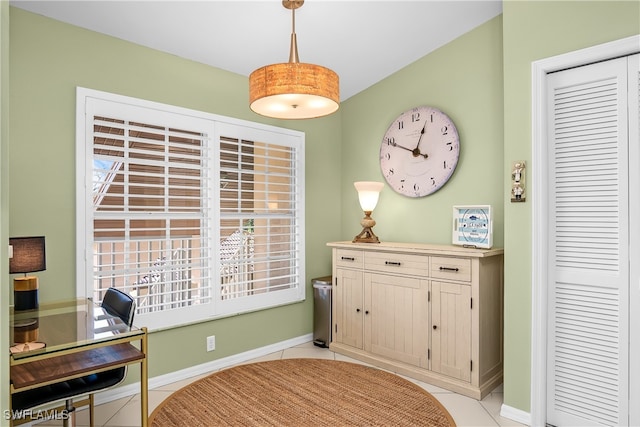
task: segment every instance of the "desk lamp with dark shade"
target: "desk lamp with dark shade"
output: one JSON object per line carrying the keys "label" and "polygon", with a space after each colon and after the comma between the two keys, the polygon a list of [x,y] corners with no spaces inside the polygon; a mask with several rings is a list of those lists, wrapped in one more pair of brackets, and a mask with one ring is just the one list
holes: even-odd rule
{"label": "desk lamp with dark shade", "polygon": [[9,239],[12,256],[10,257],[9,268],[10,274],[24,273],[24,277],[18,277],[14,278],[14,311],[29,310],[38,308],[38,277],[27,274],[46,270],[45,243],[45,236],[39,236],[37,237],[18,237]]}

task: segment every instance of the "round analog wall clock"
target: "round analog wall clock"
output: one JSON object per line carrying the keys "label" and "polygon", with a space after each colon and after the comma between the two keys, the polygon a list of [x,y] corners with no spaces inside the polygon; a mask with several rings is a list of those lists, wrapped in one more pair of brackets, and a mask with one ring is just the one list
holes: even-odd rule
{"label": "round analog wall clock", "polygon": [[443,187],[451,177],[457,165],[460,151],[459,135],[453,122],[445,113],[433,107],[425,106],[420,106],[404,112],[397,117],[388,128],[385,134],[380,147],[380,164],[381,170],[387,182],[392,189],[401,194],[410,197],[421,197],[429,195]]}

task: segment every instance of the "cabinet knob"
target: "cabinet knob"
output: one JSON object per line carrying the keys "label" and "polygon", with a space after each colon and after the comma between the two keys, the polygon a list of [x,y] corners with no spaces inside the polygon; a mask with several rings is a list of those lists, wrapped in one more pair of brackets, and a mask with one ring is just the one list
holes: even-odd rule
{"label": "cabinet knob", "polygon": [[356,312],[360,313],[358,312],[362,311],[358,308],[356,310]]}
{"label": "cabinet knob", "polygon": [[369,313],[368,309],[367,311],[366,309],[365,314],[368,315]]}
{"label": "cabinet knob", "polygon": [[433,325],[433,329],[436,330],[437,329],[437,325]]}

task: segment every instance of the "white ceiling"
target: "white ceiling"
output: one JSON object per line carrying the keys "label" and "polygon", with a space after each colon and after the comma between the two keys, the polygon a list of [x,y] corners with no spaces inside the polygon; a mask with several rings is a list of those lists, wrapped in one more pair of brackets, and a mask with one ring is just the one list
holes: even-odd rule
{"label": "white ceiling", "polygon": [[[12,0],[11,5],[55,19],[246,76],[255,69],[268,64],[288,61],[291,27],[291,11],[284,8],[279,0],[250,1],[246,0],[154,1],[90,0],[80,1],[44,1]],[[502,12],[502,1],[422,0],[405,1],[329,0],[308,0],[296,13],[296,30],[300,61],[318,64],[333,69],[340,77],[341,100],[345,100]]]}

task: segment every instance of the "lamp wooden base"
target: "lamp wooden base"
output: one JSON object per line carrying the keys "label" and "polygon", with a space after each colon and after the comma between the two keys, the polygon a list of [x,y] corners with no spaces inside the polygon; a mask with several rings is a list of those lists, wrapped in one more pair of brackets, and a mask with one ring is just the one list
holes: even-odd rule
{"label": "lamp wooden base", "polygon": [[361,220],[361,224],[363,227],[362,231],[353,239],[352,243],[380,243],[379,239],[372,230],[372,228],[377,223],[371,217],[371,211],[365,211],[365,217]]}
{"label": "lamp wooden base", "polygon": [[380,243],[380,241],[378,237],[373,233],[373,232],[370,228],[368,229],[363,229],[362,232],[355,237],[352,242],[355,243]]}
{"label": "lamp wooden base", "polygon": [[30,310],[37,309],[39,305],[38,302],[38,278],[34,276],[18,277],[14,279],[14,310],[18,311],[23,310]]}

